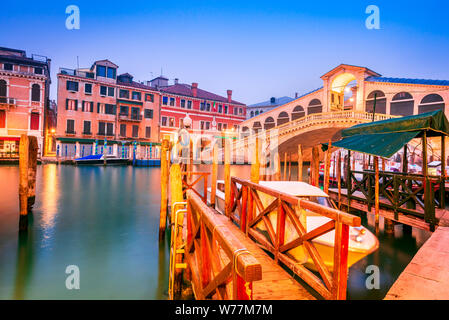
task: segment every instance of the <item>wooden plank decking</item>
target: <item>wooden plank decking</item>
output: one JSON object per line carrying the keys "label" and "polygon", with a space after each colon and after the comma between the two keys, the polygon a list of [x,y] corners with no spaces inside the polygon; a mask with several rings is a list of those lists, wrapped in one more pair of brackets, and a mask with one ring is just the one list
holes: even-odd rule
{"label": "wooden plank decking", "polygon": [[385,298],[387,300],[412,300],[416,299],[423,300],[445,300],[449,299],[449,277],[446,276],[449,274],[449,249],[447,245],[449,242],[449,227],[438,227],[432,235],[421,248],[390,289]]}
{"label": "wooden plank decking", "polygon": [[316,300],[300,283],[295,280],[279,265],[260,248],[254,241],[249,238],[234,224],[228,220],[224,222],[229,229],[246,247],[260,263],[262,266],[262,280],[253,282],[253,299],[256,300]]}

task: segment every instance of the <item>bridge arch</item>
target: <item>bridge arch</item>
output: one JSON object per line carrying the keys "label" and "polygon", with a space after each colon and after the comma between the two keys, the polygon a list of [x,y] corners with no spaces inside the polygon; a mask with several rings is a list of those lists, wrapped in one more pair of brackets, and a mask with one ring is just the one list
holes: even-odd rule
{"label": "bridge arch", "polygon": [[303,107],[300,105],[296,105],[293,110],[291,115],[291,119],[292,121],[303,117],[305,116],[305,112]]}
{"label": "bridge arch", "polygon": [[276,125],[275,121],[273,117],[270,116],[266,118],[264,124],[264,129],[267,130],[272,128],[276,126]]}
{"label": "bridge arch", "polygon": [[260,121],[255,121],[253,124],[253,130],[257,131],[258,130],[262,129],[262,125],[261,125]]}
{"label": "bridge arch", "polygon": [[445,104],[444,103],[444,99],[438,94],[433,93],[425,96],[421,101],[418,107],[418,112],[419,114],[432,111],[438,110],[442,110],[444,111]]}
{"label": "bridge arch", "polygon": [[375,96],[376,96],[376,108],[375,112],[378,113],[386,114],[386,97],[383,91],[379,90],[374,90],[367,95],[365,106],[365,111],[371,113],[373,112]]}
{"label": "bridge arch", "polygon": [[319,99],[315,98],[310,101],[308,107],[307,114],[322,113],[323,111],[323,107],[321,102]]}
{"label": "bridge arch", "polygon": [[289,122],[290,120],[288,113],[284,111],[280,112],[277,118],[277,126],[278,126],[285,123]]}
{"label": "bridge arch", "polygon": [[413,97],[410,93],[406,92],[400,92],[395,95],[394,95],[390,104],[390,114],[393,115],[397,115],[404,116],[413,115],[414,105],[414,101]]}

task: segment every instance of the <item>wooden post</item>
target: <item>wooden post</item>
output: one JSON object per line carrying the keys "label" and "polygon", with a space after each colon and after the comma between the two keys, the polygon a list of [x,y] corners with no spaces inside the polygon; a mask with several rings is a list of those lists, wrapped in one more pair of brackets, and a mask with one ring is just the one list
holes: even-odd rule
{"label": "wooden post", "polygon": [[407,145],[408,144],[404,145],[403,152],[402,171],[404,174],[408,173],[408,160],[407,149]]}
{"label": "wooden post", "polygon": [[27,201],[28,211],[30,211],[35,202],[36,188],[36,180],[37,162],[37,158],[38,146],[37,137],[33,136],[28,137],[29,142],[28,155],[28,199]]}
{"label": "wooden post", "polygon": [[379,224],[379,160],[378,156],[374,156],[375,182],[374,180],[375,186],[375,227],[377,231]]}
{"label": "wooden post", "polygon": [[427,157],[427,136],[426,131],[423,132],[422,143],[422,159],[423,163],[422,168],[422,174],[426,177],[428,176],[428,172]]}
{"label": "wooden post", "polygon": [[246,233],[247,227],[248,213],[247,209],[248,205],[248,187],[244,186],[242,186],[242,195],[241,200],[242,198],[241,217],[241,230]]}
{"label": "wooden post", "polygon": [[224,147],[224,161],[225,159],[224,168],[225,191],[225,212],[228,217],[230,216],[231,212],[232,201],[231,196],[231,181],[230,166],[231,158],[230,147],[226,140]]}
{"label": "wooden post", "polygon": [[165,138],[162,142],[161,151],[161,176],[160,180],[161,186],[161,199],[160,214],[159,237],[159,241],[161,241],[165,234],[167,214],[168,191],[169,167],[169,161],[170,161],[168,153],[169,151],[169,140]]}
{"label": "wooden post", "polygon": [[284,155],[284,164],[283,177],[283,181],[286,181],[287,179],[287,152],[285,152]]}
{"label": "wooden post", "polygon": [[329,141],[328,148],[325,154],[325,163],[323,181],[323,188],[325,193],[328,194],[329,187],[330,171],[330,164],[332,152],[331,154],[332,143],[330,139]]}
{"label": "wooden post", "polygon": [[446,165],[446,161],[445,142],[445,135],[441,136],[441,175],[440,180],[441,178],[440,185],[440,208],[443,209],[445,208],[445,190],[446,172],[446,168],[445,170]]}
{"label": "wooden post", "polygon": [[[174,278],[173,295],[175,299],[179,299],[181,297],[182,285],[182,269],[176,268],[176,264],[182,263],[182,255],[177,254],[177,249],[182,245],[183,241],[183,233],[182,231],[184,218],[184,214],[182,211],[176,214],[175,207],[175,203],[184,201],[183,198],[181,169],[179,164],[173,164],[170,168],[170,174],[169,178],[170,186],[170,191],[172,214],[171,219],[173,224],[172,237],[176,237],[172,241],[173,249],[172,247],[172,252],[175,256]],[[175,220],[176,224],[177,230],[175,230]],[[179,205],[176,209],[180,209]]]}
{"label": "wooden post", "polygon": [[298,181],[302,181],[302,177],[303,163],[303,157],[302,146],[300,143],[298,146]]}
{"label": "wooden post", "polygon": [[256,183],[258,184],[260,179],[260,164],[259,157],[260,153],[259,152],[259,140],[256,136],[255,140],[254,147],[252,154],[253,154],[253,158],[251,164],[251,182]]}
{"label": "wooden post", "polygon": [[275,257],[275,261],[278,262],[279,252],[279,248],[284,244],[285,236],[285,220],[286,218],[285,211],[282,205],[282,201],[281,198],[278,198],[277,218],[276,229]]}
{"label": "wooden post", "polygon": [[310,172],[311,174],[311,184],[317,187],[319,187],[319,151],[318,146],[314,146],[312,149],[311,168]]}
{"label": "wooden post", "polygon": [[19,209],[20,213],[19,226],[19,231],[26,231],[28,224],[28,190],[29,186],[28,182],[29,172],[29,155],[28,157],[29,149],[29,138],[26,134],[22,134],[20,139],[19,148]]}
{"label": "wooden post", "polygon": [[291,181],[291,165],[292,159],[292,155],[290,152],[289,157],[289,162],[288,177],[288,181]]}
{"label": "wooden post", "polygon": [[337,174],[336,180],[337,178],[338,196],[338,208],[340,211],[341,207],[341,153],[342,152],[338,151],[337,158],[337,165],[336,163],[337,169]]}
{"label": "wooden post", "polygon": [[340,300],[346,300],[346,295],[347,284],[348,266],[347,264],[348,260],[349,228],[349,226],[340,222],[336,221],[335,227],[334,254],[333,281],[334,285],[332,289],[332,293],[333,299]]}
{"label": "wooden post", "polygon": [[275,169],[274,178],[273,180],[279,181],[281,180],[280,163],[280,159],[279,152],[276,152],[274,156],[274,163]]}
{"label": "wooden post", "polygon": [[211,188],[211,192],[210,203],[213,208],[215,208],[216,204],[216,189],[217,185],[218,165],[218,145],[215,143],[213,146],[213,158],[212,167]]}
{"label": "wooden post", "polygon": [[347,198],[348,214],[350,211],[350,200],[352,188],[351,175],[351,152],[352,151],[348,150],[346,168],[346,178],[347,194]]}

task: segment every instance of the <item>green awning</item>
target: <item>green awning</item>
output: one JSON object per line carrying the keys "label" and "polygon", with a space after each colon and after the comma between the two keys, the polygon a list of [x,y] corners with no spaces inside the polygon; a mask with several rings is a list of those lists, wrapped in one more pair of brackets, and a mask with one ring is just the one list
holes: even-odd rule
{"label": "green awning", "polygon": [[[442,110],[438,110],[422,114],[403,117],[356,125],[352,127],[342,130],[342,140],[332,143],[333,146],[386,158],[390,158],[406,144],[414,138],[421,137],[425,131],[428,137],[445,136],[449,136],[449,123]],[[323,144],[321,148],[325,151],[328,147],[327,144]]]}
{"label": "green awning", "polygon": [[344,138],[349,136],[358,135],[404,132],[419,131],[421,137],[422,132],[426,131],[428,137],[445,135],[449,137],[449,123],[442,109],[417,115],[402,117],[362,124],[356,125],[352,127],[342,130],[342,137]]}
{"label": "green awning", "polygon": [[[337,147],[382,157],[385,158],[389,158],[395,154],[399,150],[412,139],[419,135],[420,131],[415,131],[413,132],[403,132],[379,134],[372,134],[356,135],[345,138],[332,144],[333,147]],[[323,144],[322,150],[327,150],[327,144]]]}

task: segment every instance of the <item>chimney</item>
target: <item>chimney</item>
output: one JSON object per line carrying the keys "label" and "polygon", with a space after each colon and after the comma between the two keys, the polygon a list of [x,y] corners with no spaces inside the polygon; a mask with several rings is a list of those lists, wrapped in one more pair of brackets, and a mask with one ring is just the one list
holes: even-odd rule
{"label": "chimney", "polygon": [[177,85],[179,80],[180,79],[176,78],[174,80],[174,84]]}
{"label": "chimney", "polygon": [[299,98],[298,97],[298,92],[295,92],[295,99]]}
{"label": "chimney", "polygon": [[197,97],[197,95],[198,83],[192,83],[192,91],[193,97]]}
{"label": "chimney", "polygon": [[227,98],[229,104],[232,100],[232,90],[227,90]]}

